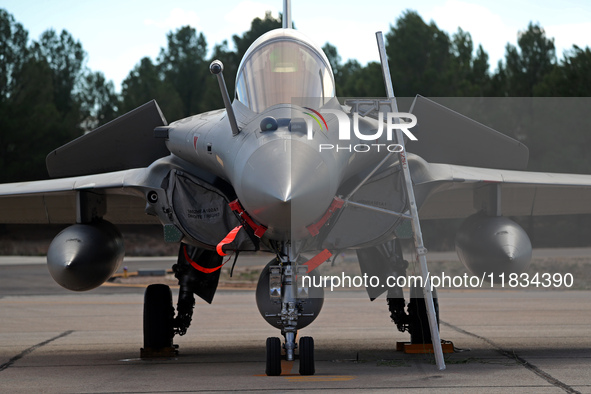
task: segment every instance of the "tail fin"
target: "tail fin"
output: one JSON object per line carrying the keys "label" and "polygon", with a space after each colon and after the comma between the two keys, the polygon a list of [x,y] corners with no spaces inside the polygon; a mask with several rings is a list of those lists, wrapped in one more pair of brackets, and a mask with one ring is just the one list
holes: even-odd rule
{"label": "tail fin", "polygon": [[418,141],[408,141],[405,146],[408,151],[418,155],[428,162],[501,169],[524,170],[527,166],[529,155],[528,148],[520,142],[476,121],[426,98],[421,96],[417,96],[410,111],[417,117],[418,123],[411,131],[417,136]]}
{"label": "tail fin", "polygon": [[137,168],[148,167],[154,160],[170,155],[163,139],[154,139],[154,128],[168,124],[155,100],[151,101],[84,135],[51,152],[46,159],[46,163],[49,174],[52,178],[79,176]]}

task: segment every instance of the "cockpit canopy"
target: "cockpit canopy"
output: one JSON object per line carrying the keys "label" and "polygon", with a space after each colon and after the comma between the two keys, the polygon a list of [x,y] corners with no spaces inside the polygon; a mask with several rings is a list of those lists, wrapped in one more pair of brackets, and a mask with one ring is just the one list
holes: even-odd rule
{"label": "cockpit canopy", "polygon": [[293,99],[305,98],[307,105],[319,108],[335,96],[334,76],[328,60],[322,50],[307,39],[304,35],[293,29],[276,29],[265,34],[255,41],[247,51],[239,67],[236,82],[236,98],[253,111],[259,113],[272,105],[281,104],[291,104]]}

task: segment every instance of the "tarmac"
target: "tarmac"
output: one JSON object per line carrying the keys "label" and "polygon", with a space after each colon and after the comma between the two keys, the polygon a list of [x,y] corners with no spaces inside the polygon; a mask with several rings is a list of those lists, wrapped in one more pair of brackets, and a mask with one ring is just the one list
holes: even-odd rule
{"label": "tarmac", "polygon": [[[361,290],[328,292],[322,312],[313,324],[301,331],[300,335],[313,336],[315,341],[316,375],[299,376],[298,361],[284,362],[282,376],[265,377],[265,338],[280,334],[262,319],[257,309],[253,290],[219,290],[211,306],[198,300],[192,325],[186,336],[174,338],[181,352],[176,358],[144,360],[139,358],[142,336],[143,288],[107,285],[86,293],[71,293],[54,283],[41,260],[34,258],[0,259],[0,392],[13,393],[116,393],[233,392],[316,392],[435,392],[554,393],[569,392],[591,393],[591,292],[543,289],[505,290],[439,289],[441,337],[454,343],[457,352],[445,355],[446,370],[438,371],[432,354],[406,354],[396,351],[396,341],[408,341],[408,335],[398,332],[391,321],[383,298],[370,302]],[[131,270],[140,267],[169,268],[170,259],[130,259],[125,262]]]}

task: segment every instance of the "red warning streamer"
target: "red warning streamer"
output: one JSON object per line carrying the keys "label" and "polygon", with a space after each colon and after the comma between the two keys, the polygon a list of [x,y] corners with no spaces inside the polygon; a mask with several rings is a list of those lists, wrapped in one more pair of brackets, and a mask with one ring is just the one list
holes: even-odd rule
{"label": "red warning streamer", "polygon": [[233,242],[236,237],[238,232],[242,227],[242,225],[236,227],[228,233],[228,235],[219,243],[218,244],[216,248],[217,253],[221,256],[226,256],[227,254],[223,252],[222,247],[232,242]]}
{"label": "red warning streamer", "polygon": [[192,267],[201,272],[206,273],[211,273],[216,271],[220,269],[224,264],[222,264],[219,266],[212,268],[207,268],[200,265],[191,259],[188,254],[186,245],[184,245],[183,248],[185,259],[189,262]]}
{"label": "red warning streamer", "polygon": [[[200,265],[196,262],[192,260],[188,254],[186,245],[183,245],[183,250],[185,259],[189,262],[192,267],[201,272],[206,273],[211,273],[216,271],[222,268],[229,260],[220,265],[216,267],[211,268],[207,268]],[[217,253],[221,256],[226,256],[227,254],[223,252],[222,247],[227,244],[231,243],[235,238],[238,232],[242,226],[238,226],[231,230],[225,238],[217,245],[216,249]]]}
{"label": "red warning streamer", "polygon": [[302,265],[307,265],[308,269],[307,273],[309,273],[315,269],[327,260],[332,256],[331,252],[326,249],[322,251],[305,263]]}
{"label": "red warning streamer", "polygon": [[263,236],[267,229],[267,227],[255,223],[244,209],[240,203],[238,199],[237,199],[229,203],[229,207],[234,211],[238,213],[238,214],[251,228],[254,232],[255,236],[259,238]]}

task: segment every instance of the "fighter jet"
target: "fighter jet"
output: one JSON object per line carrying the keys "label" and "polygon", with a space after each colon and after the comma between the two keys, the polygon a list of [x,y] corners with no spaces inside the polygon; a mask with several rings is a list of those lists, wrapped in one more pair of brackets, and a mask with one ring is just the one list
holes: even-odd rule
{"label": "fighter jet", "polygon": [[[179,244],[178,262],[172,267],[180,287],[176,311],[168,285],[150,285],[145,292],[143,357],[174,351],[173,337],[186,334],[193,316],[196,295],[211,304],[217,288],[223,256],[252,251],[267,252],[271,259],[260,275],[255,298],[263,319],[281,331],[283,342],[277,337],[267,338],[266,374],[280,375],[282,358],[299,358],[301,375],[315,374],[313,337],[301,337],[296,344],[297,332],[318,317],[323,303],[323,288],[304,284],[304,276],[319,276],[317,268],[337,252],[355,249],[362,271],[381,278],[406,276],[407,263],[403,258],[398,239],[411,222],[415,238],[419,238],[418,219],[466,218],[457,236],[457,250],[462,261],[474,273],[523,272],[531,258],[531,244],[525,230],[503,215],[528,215],[591,212],[591,176],[525,172],[529,154],[525,145],[419,95],[408,113],[399,112],[391,92],[386,99],[351,99],[342,104],[336,96],[333,72],[324,51],[303,34],[291,28],[291,12],[286,1],[283,27],[262,35],[249,48],[238,67],[234,100],[228,96],[223,76],[223,63],[214,60],[209,69],[219,83],[225,108],[168,123],[154,100],[55,150],[46,157],[50,180],[0,185],[0,223],[72,223],[53,239],[47,255],[49,271],[58,284],[75,292],[97,288],[112,276],[124,258],[124,245],[117,224],[162,224],[165,241]],[[387,291],[390,315],[400,331],[409,331],[413,343],[439,343],[432,312],[435,302],[414,290],[408,305],[401,287],[367,289],[372,300]],[[426,249],[418,242],[418,255],[424,258]],[[431,326],[422,325],[429,317]]]}

